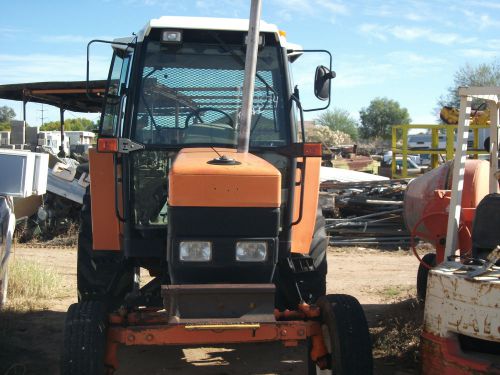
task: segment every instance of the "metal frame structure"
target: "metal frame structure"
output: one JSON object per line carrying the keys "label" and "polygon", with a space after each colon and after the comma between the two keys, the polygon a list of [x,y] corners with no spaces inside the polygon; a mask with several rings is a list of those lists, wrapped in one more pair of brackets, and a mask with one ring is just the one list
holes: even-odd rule
{"label": "metal frame structure", "polygon": [[[391,148],[393,155],[391,163],[391,172],[392,178],[404,178],[408,177],[407,168],[408,170],[407,156],[417,154],[431,154],[431,168],[433,169],[439,166],[439,155],[444,155],[447,161],[453,159],[455,151],[454,133],[459,130],[457,125],[442,124],[438,125],[434,124],[402,124],[392,126],[392,141]],[[426,149],[408,148],[408,136],[411,129],[431,130],[431,149]],[[485,155],[489,153],[485,150],[480,150],[478,142],[479,138],[478,133],[479,129],[488,129],[489,125],[469,125],[469,128],[473,130],[474,137],[473,142],[473,148],[466,150],[467,155],[473,155],[476,157],[481,154]],[[446,137],[446,148],[439,148],[439,132],[444,130]],[[401,174],[398,175],[395,161],[397,155],[402,155],[402,167]],[[398,140],[401,139],[401,147],[398,147]],[[401,135],[401,138],[398,137],[398,131]]]}
{"label": "metal frame structure", "polygon": [[448,220],[445,253],[445,259],[454,254],[457,247],[459,222],[460,223],[462,195],[464,179],[465,166],[465,162],[467,154],[467,142],[470,123],[471,104],[473,97],[487,101],[490,109],[490,163],[489,192],[494,193],[498,192],[498,183],[495,177],[498,167],[498,143],[499,121],[500,97],[500,87],[462,87],[459,89],[460,103],[460,110],[457,134],[457,144],[453,168],[453,174],[451,198]]}
{"label": "metal frame structure", "polygon": [[277,321],[245,323],[226,321],[211,321],[173,322],[166,314],[153,310],[147,309],[137,310],[124,317],[116,313],[109,316],[109,326],[107,334],[107,344],[105,358],[105,363],[108,369],[108,373],[112,374],[118,367],[117,352],[119,345],[131,346],[136,345],[212,345],[234,343],[260,343],[281,341],[285,347],[296,347],[300,341],[310,339],[312,347],[310,354],[312,360],[316,362],[319,367],[324,368],[328,366],[325,360],[327,351],[319,318],[321,313],[319,307],[302,304],[294,311],[281,311],[275,310],[274,316]]}

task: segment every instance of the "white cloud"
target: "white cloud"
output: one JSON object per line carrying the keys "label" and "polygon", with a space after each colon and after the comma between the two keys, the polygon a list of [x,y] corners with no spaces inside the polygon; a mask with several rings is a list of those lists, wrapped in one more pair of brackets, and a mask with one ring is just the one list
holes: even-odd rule
{"label": "white cloud", "polygon": [[472,58],[495,58],[499,56],[500,54],[498,50],[492,50],[476,48],[471,48],[469,49],[462,49],[459,51],[462,56]]}
{"label": "white cloud", "polygon": [[[77,80],[85,80],[86,64],[86,55],[74,56],[47,54],[30,54],[24,55],[0,54],[0,70],[1,84],[28,82]],[[91,79],[105,79],[109,68],[109,57],[93,56],[90,64],[91,72]]]}
{"label": "white cloud", "polygon": [[108,36],[87,36],[81,35],[63,34],[60,35],[44,35],[40,37],[40,41],[46,43],[82,43],[86,44],[92,40],[95,39],[108,40],[112,40],[116,37]]}
{"label": "white cloud", "polygon": [[387,37],[385,33],[386,32],[385,28],[375,24],[363,24],[359,27],[359,31],[364,34],[368,34],[369,36],[374,37],[382,41],[386,41]]}
{"label": "white cloud", "polygon": [[414,40],[420,38],[424,36],[429,32],[427,29],[419,28],[410,28],[406,26],[395,26],[391,28],[388,28],[387,31],[395,37],[399,39],[410,41],[410,40]]}
{"label": "white cloud", "polygon": [[0,27],[0,36],[2,37],[6,37],[10,38],[15,37],[19,34],[25,32],[26,30],[18,28],[8,27]]}
{"label": "white cloud", "polygon": [[447,33],[437,32],[429,28],[412,27],[396,25],[397,26],[393,26],[374,24],[363,24],[359,26],[359,31],[363,34],[365,34],[383,41],[387,40],[389,36],[402,40],[407,41],[426,40],[433,43],[445,45],[458,44],[465,44],[470,43],[476,40],[476,38],[465,38],[455,33]]}
{"label": "white cloud", "polygon": [[279,9],[278,14],[284,21],[291,21],[300,17],[308,17],[323,18],[330,17],[331,22],[335,23],[339,16],[346,16],[350,14],[349,7],[343,2],[339,0],[272,0],[277,9]]}
{"label": "white cloud", "polygon": [[416,13],[410,12],[405,15],[405,18],[411,21],[417,21],[417,22],[426,20],[426,19],[423,15]]}
{"label": "white cloud", "polygon": [[365,87],[380,84],[387,81],[397,79],[400,73],[397,67],[397,61],[391,61],[386,58],[377,59],[361,54],[353,54],[349,55],[337,56],[332,67],[336,71],[337,75],[333,82],[334,89],[347,89]]}
{"label": "white cloud", "polygon": [[392,17],[396,16],[397,12],[397,10],[396,12],[397,7],[395,7],[391,4],[383,3],[385,4],[379,4],[375,6],[366,6],[364,9],[364,14],[369,15],[367,16],[382,17]]}
{"label": "white cloud", "polygon": [[492,1],[471,1],[469,6],[474,9],[486,8],[495,9],[500,9],[500,3]]}
{"label": "white cloud", "polygon": [[197,0],[195,3],[195,7],[202,13],[207,16],[227,17],[248,18],[249,16],[250,9],[246,3],[242,0]]}
{"label": "white cloud", "polygon": [[317,4],[325,8],[333,14],[338,15],[345,15],[349,14],[349,10],[347,6],[341,2],[328,0],[316,0],[316,4]]}
{"label": "white cloud", "polygon": [[425,65],[441,65],[446,63],[446,60],[441,58],[425,56],[409,51],[395,51],[387,54],[388,59],[402,61],[408,63],[420,64]]}

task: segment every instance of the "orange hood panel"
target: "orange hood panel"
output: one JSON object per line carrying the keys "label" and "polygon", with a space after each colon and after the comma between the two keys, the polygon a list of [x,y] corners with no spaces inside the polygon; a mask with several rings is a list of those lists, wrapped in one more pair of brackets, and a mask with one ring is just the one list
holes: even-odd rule
{"label": "orange hood panel", "polygon": [[212,148],[192,148],[181,150],[177,156],[169,173],[169,206],[223,207],[279,207],[281,202],[281,175],[278,169],[263,159],[250,153],[237,153],[234,149],[216,148],[218,153],[234,159],[241,164],[231,165],[219,165],[207,163],[219,156]]}

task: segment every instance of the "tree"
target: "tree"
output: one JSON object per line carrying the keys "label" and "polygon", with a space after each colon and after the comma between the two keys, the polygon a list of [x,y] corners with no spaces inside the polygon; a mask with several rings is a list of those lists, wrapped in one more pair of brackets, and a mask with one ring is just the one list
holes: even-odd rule
{"label": "tree", "polygon": [[[64,121],[64,129],[70,131],[92,131],[98,126],[90,120],[83,118],[77,118],[75,119],[69,119]],[[60,130],[60,121],[51,121],[53,122],[48,122],[41,126],[40,129],[42,131],[49,131]]]}
{"label": "tree", "polygon": [[1,107],[0,108],[0,123],[10,122],[16,115],[13,109],[7,106],[3,106]]}
{"label": "tree", "polygon": [[11,131],[10,122],[16,115],[13,109],[7,106],[4,106],[0,107],[0,131],[5,131],[3,130]]}
{"label": "tree", "polygon": [[[474,66],[470,64],[466,64],[457,70],[454,75],[453,85],[448,88],[448,93],[440,98],[438,101],[438,111],[444,106],[449,106],[459,108],[460,104],[460,99],[458,93],[458,88],[462,86],[477,86],[481,87],[488,86],[500,86],[500,60],[496,59],[490,63],[484,63]],[[483,101],[477,100],[473,100],[473,107],[476,108]]]}
{"label": "tree", "polygon": [[397,101],[386,98],[376,98],[371,101],[369,107],[360,109],[360,119],[361,121],[360,134],[363,139],[382,137],[380,138],[390,138],[392,125],[403,124],[407,124],[411,122],[407,108],[402,108]]}
{"label": "tree", "polygon": [[328,110],[322,113],[315,121],[316,124],[329,127],[332,131],[339,131],[349,135],[352,140],[358,140],[358,125],[356,120],[351,117],[348,111],[339,108],[335,108],[332,110]]}
{"label": "tree", "polygon": [[342,145],[351,144],[352,141],[349,135],[337,130],[332,130],[329,126],[316,125],[307,132],[306,137],[307,142],[322,142],[325,146],[330,147]]}

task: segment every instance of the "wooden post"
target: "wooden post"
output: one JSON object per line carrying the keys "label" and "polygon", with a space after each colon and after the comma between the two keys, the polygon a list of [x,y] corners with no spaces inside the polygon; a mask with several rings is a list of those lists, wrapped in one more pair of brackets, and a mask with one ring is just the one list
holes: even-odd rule
{"label": "wooden post", "polygon": [[[460,220],[462,195],[464,179],[465,166],[469,126],[470,122],[470,116],[472,97],[468,95],[461,94],[459,118],[457,133],[457,143],[453,168],[453,172],[452,189],[447,229],[445,254],[444,255],[445,260],[450,256],[454,254],[457,248],[458,238],[458,231]],[[451,142],[447,139],[448,144]],[[453,138],[451,143],[453,144]]]}

